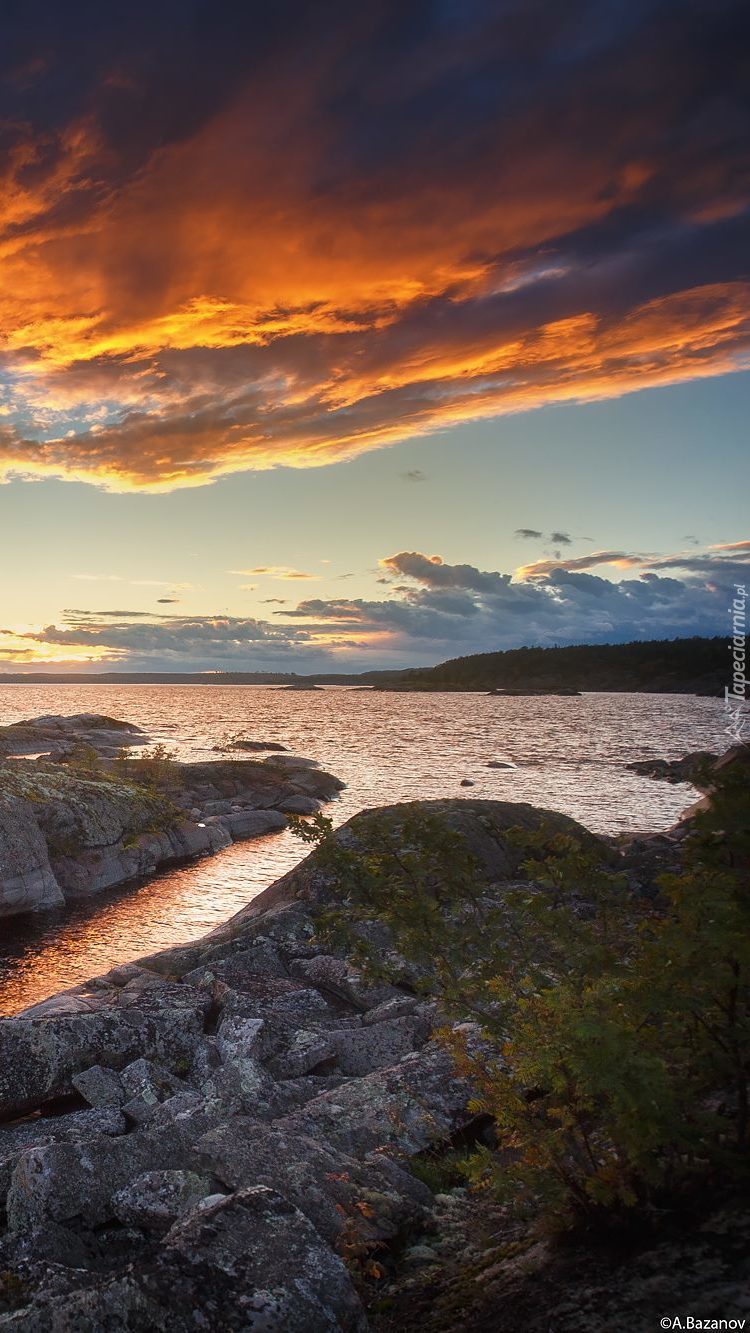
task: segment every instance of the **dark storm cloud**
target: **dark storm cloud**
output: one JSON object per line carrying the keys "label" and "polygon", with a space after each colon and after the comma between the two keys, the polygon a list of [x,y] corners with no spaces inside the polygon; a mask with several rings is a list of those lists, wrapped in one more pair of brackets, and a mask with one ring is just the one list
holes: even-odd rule
{"label": "dark storm cloud", "polygon": [[[736,577],[750,574],[750,553],[745,550],[743,559],[726,559],[710,551],[700,562],[689,556],[642,557],[615,552],[601,552],[593,559],[569,561],[569,567],[554,562],[544,571],[535,566],[532,580],[484,571],[465,565],[451,566],[416,552],[404,553],[383,560],[385,567],[401,570],[412,582],[404,585],[398,598],[379,602],[312,599],[304,601],[289,616],[306,624],[312,633],[331,623],[358,625],[362,632],[390,633],[402,647],[428,639],[445,654],[477,652],[537,643],[617,642],[638,639],[721,633],[726,630],[727,608]],[[617,581],[586,571],[586,564],[624,563],[638,569],[638,576]],[[679,569],[681,577],[664,577],[652,567]]]}

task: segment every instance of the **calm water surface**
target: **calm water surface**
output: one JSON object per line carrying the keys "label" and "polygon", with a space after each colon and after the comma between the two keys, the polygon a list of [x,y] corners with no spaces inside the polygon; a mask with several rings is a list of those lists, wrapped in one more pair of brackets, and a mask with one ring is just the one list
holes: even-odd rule
{"label": "calm water surface", "polygon": [[[628,761],[652,757],[676,758],[693,749],[725,749],[722,701],[687,696],[591,694],[580,697],[508,698],[461,694],[380,694],[340,687],[302,693],[267,687],[187,686],[70,686],[0,685],[0,724],[44,713],[102,712],[134,722],[184,758],[217,758],[212,748],[229,734],[284,743],[290,751],[312,757],[348,784],[340,799],[326,808],[338,824],[360,809],[395,801],[453,796],[525,801],[564,812],[601,834],[668,827],[696,795],[691,786],[656,783],[625,770]],[[284,832],[229,848],[217,856],[162,875],[142,887],[115,890],[59,910],[0,921],[0,1013],[11,1013],[138,955],[193,939],[220,924],[300,859],[305,850],[289,833]],[[490,759],[510,760],[514,769],[488,769]],[[471,790],[459,787],[464,777],[476,782]]]}

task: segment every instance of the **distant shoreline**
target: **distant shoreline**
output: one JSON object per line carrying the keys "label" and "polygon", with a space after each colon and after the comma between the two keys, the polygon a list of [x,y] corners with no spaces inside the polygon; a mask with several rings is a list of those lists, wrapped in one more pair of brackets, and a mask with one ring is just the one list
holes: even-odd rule
{"label": "distant shoreline", "polygon": [[0,685],[153,685],[274,686],[301,691],[326,686],[348,686],[392,692],[456,692],[515,696],[572,695],[579,693],[637,693],[684,694],[723,698],[724,687],[730,682],[726,638],[694,636],[664,640],[637,640],[626,643],[519,648],[458,658],[430,667],[339,673],[229,672],[218,671],[188,672],[17,672],[0,674]]}

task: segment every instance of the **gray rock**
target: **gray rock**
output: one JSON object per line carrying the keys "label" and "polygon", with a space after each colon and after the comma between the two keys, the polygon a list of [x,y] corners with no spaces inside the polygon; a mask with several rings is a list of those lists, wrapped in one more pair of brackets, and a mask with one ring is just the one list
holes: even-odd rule
{"label": "gray rock", "polygon": [[[364,1329],[362,1311],[333,1247],[364,1253],[421,1229],[432,1195],[398,1162],[450,1136],[467,1123],[471,1089],[457,1078],[445,1046],[428,1040],[435,1009],[394,986],[372,986],[345,958],[315,952],[318,910],[341,900],[344,890],[315,853],[211,936],[110,972],[21,1018],[0,1022],[0,1111],[15,1116],[75,1089],[103,1107],[68,1116],[45,1116],[0,1130],[0,1184],[7,1187],[8,1232],[0,1243],[0,1267],[28,1274],[16,1311],[0,1315],[0,1326],[49,1333],[99,1333],[103,1329],[195,1333],[196,1329],[347,1331]],[[570,821],[523,806],[464,799],[425,806],[465,836],[486,887],[518,881],[520,852],[504,838],[510,827],[538,828],[542,820],[602,847]],[[211,775],[210,766],[191,765],[190,806],[199,787],[203,800],[280,800],[272,767],[236,760]],[[372,815],[378,827],[397,837],[404,806]],[[386,932],[374,923],[368,938],[384,950],[392,947]],[[358,816],[341,836],[356,840],[364,818]],[[264,810],[232,810],[231,818],[255,817]],[[320,777],[312,768],[293,776]]]}
{"label": "gray rock", "polygon": [[152,1232],[166,1232],[184,1214],[190,1211],[202,1200],[211,1195],[212,1187],[207,1179],[189,1171],[167,1170],[157,1170],[142,1174],[113,1195],[112,1204],[114,1215],[126,1225],[133,1226]]}
{"label": "gray rock", "polygon": [[405,1016],[387,1020],[354,1030],[338,1030],[327,1033],[327,1039],[335,1054],[338,1071],[346,1075],[357,1077],[396,1064],[406,1055],[423,1046],[429,1035],[431,1024],[426,1019],[413,1016]]}
{"label": "gray rock", "polygon": [[672,783],[690,783],[705,788],[705,778],[710,784],[710,774],[713,769],[721,764],[716,753],[705,751],[695,751],[687,754],[679,759],[670,761],[662,759],[641,760],[631,762],[625,766],[630,770],[658,780],[662,780]]}
{"label": "gray rock", "polygon": [[333,1148],[356,1157],[393,1145],[410,1155],[451,1134],[470,1119],[466,1107],[471,1091],[467,1084],[456,1078],[452,1060],[444,1047],[431,1041],[420,1051],[403,1059],[396,1065],[344,1083],[333,1091],[322,1094],[284,1118],[285,1131],[323,1140]]}
{"label": "gray rock", "polygon": [[231,743],[227,748],[234,750],[240,750],[258,752],[275,752],[282,753],[286,752],[287,747],[279,743],[247,740],[239,739]]}
{"label": "gray rock", "polygon": [[261,937],[251,942],[248,948],[235,951],[225,958],[219,959],[206,966],[200,967],[185,975],[183,981],[188,984],[204,985],[216,979],[237,990],[243,990],[245,983],[249,982],[252,987],[257,984],[258,977],[269,976],[287,978],[287,970],[278,950],[271,941]]}
{"label": "gray rock", "polygon": [[126,1121],[120,1110],[114,1106],[100,1109],[85,1110],[57,1116],[31,1119],[12,1125],[0,1127],[0,1205],[4,1204],[15,1168],[24,1153],[33,1147],[43,1147],[58,1142],[81,1142],[103,1136],[118,1136],[125,1133]]}
{"label": "gray rock", "polygon": [[290,1045],[271,1061],[269,1067],[276,1078],[289,1079],[305,1075],[325,1062],[336,1060],[336,1049],[333,1043],[333,1033],[301,1030],[295,1033]]}
{"label": "gray rock", "polygon": [[437,1252],[429,1246],[424,1244],[418,1244],[409,1247],[405,1252],[404,1258],[407,1263],[416,1265],[420,1265],[440,1262],[440,1258]]}
{"label": "gray rock", "polygon": [[281,755],[274,754],[264,761],[268,765],[283,772],[295,772],[306,769],[315,769],[319,768],[318,762],[309,758],[288,754],[288,753]]}
{"label": "gray rock", "polygon": [[[215,853],[236,839],[255,837],[284,827],[286,821],[280,806],[287,800],[302,802],[299,808],[309,812],[313,798],[328,799],[343,785],[331,775],[307,769],[308,761],[281,754],[276,761],[294,759],[290,769],[246,760],[215,761],[202,764],[172,763],[163,792],[139,781],[138,763],[131,764],[131,774],[117,776],[111,762],[123,745],[142,744],[146,738],[129,724],[81,716],[74,718],[40,718],[0,730],[0,916],[53,906],[69,898],[88,896],[127,881],[152,875],[159,868],[183,860]],[[101,767],[85,771],[66,764],[84,744]],[[41,749],[57,761],[2,760],[6,754],[34,753]]]}
{"label": "gray rock", "polygon": [[149,1298],[140,1287],[134,1276],[129,1274],[106,1280],[78,1291],[65,1291],[43,1288],[35,1294],[30,1303],[15,1313],[3,1316],[0,1327],[22,1333],[100,1333],[104,1330],[116,1329],[125,1333],[192,1333],[196,1326],[175,1320],[166,1300],[160,1305]]}
{"label": "gray rock", "polygon": [[250,1057],[237,1057],[223,1063],[203,1085],[202,1092],[204,1098],[225,1104],[230,1112],[250,1114],[261,1120],[268,1120],[282,1113],[287,1104],[283,1091],[276,1081],[257,1059]]}
{"label": "gray rock", "polygon": [[303,816],[313,814],[320,810],[322,806],[321,801],[313,797],[300,794],[289,797],[279,804],[279,809],[284,812]]}
{"label": "gray rock", "polygon": [[185,1148],[171,1126],[157,1133],[144,1131],[111,1138],[93,1137],[83,1142],[60,1142],[30,1149],[21,1156],[14,1170],[7,1200],[8,1224],[11,1232],[29,1232],[52,1221],[86,1230],[114,1218],[112,1196],[136,1177],[148,1170],[178,1168],[184,1165]]}
{"label": "gray rock", "polygon": [[306,795],[317,797],[322,800],[327,801],[331,799],[345,787],[345,783],[326,771],[316,768],[299,768],[289,775],[293,787],[299,792]]}
{"label": "gray rock", "polygon": [[16,797],[3,795],[0,799],[0,916],[55,906],[63,902],[63,893],[51,867],[46,842],[36,820],[34,808],[30,802]]}
{"label": "gray rock", "polygon": [[395,988],[387,985],[375,985],[365,982],[357,970],[344,960],[330,955],[318,955],[312,958],[296,959],[290,964],[290,973],[301,978],[326,992],[339,997],[358,1009],[367,1010],[384,1001],[396,997],[399,993]]}
{"label": "gray rock", "polygon": [[280,981],[264,978],[251,990],[245,989],[239,992],[230,992],[223,1000],[224,1012],[256,1017],[263,1016],[271,1026],[283,1028],[307,1026],[331,1016],[334,1012],[331,1006],[319,992],[311,988],[289,983],[282,988]]}
{"label": "gray rock", "polygon": [[162,1067],[149,1060],[141,1058],[129,1065],[122,1071],[121,1078],[126,1098],[122,1106],[123,1114],[132,1122],[138,1125],[145,1125],[152,1117],[155,1110],[159,1105],[186,1090],[185,1084]]}
{"label": "gray rock", "polygon": [[332,1253],[303,1213],[272,1189],[254,1186],[197,1211],[173,1228],[165,1240],[156,1271],[142,1282],[148,1294],[167,1301],[177,1318],[190,1318],[189,1328],[195,1328],[195,1311],[204,1312],[205,1327],[241,1328],[237,1312],[244,1311],[244,1328],[289,1333],[365,1333],[367,1325],[362,1308],[342,1260]]}
{"label": "gray rock", "polygon": [[173,1061],[192,1057],[196,1041],[202,1034],[202,1015],[195,1003],[195,994],[184,987],[186,1004],[180,1009],[169,1003],[159,1006],[142,999],[140,1006],[123,1010],[109,1007],[93,1012],[42,1018],[19,1018],[0,1019],[0,1114],[7,1117],[36,1109],[50,1099],[73,1091],[72,1079],[97,1063],[105,1051],[112,1064],[122,1066],[143,1055],[158,1059],[164,1056]]}
{"label": "gray rock", "polygon": [[283,1163],[284,1194],[307,1216],[326,1241],[334,1245],[344,1229],[356,1231],[361,1241],[371,1242],[392,1238],[405,1223],[412,1223],[433,1200],[429,1190],[394,1163],[383,1163],[376,1157],[363,1162],[334,1151],[320,1141],[288,1132],[284,1125],[265,1127],[240,1118],[220,1125],[196,1143],[195,1154],[202,1167],[234,1191],[256,1183],[274,1188],[280,1178],[279,1163]]}
{"label": "gray rock", "polygon": [[216,1046],[223,1061],[230,1061],[248,1057],[261,1058],[266,1052],[268,1044],[266,1025],[262,1019],[246,1018],[234,1015],[228,1015],[223,1019],[217,1033]]}
{"label": "gray rock", "polygon": [[248,839],[264,835],[285,828],[287,823],[286,817],[279,811],[269,810],[247,810],[240,812],[220,816],[220,822],[234,840]]}
{"label": "gray rock", "polygon": [[0,1020],[0,1112],[7,1117],[35,1109],[51,1098],[71,1091],[73,1076],[92,1066],[103,1051],[119,1052],[122,1063],[139,1055],[147,1041],[146,1022],[133,1021],[133,1015],[109,1011],[50,1018],[17,1018]]}
{"label": "gray rock", "polygon": [[419,1005],[419,1001],[413,996],[402,995],[386,1001],[362,1015],[363,1024],[368,1025],[394,1019],[413,1014]]}
{"label": "gray rock", "polygon": [[82,1095],[91,1107],[121,1107],[127,1096],[121,1077],[115,1072],[98,1064],[70,1078],[72,1087]]}
{"label": "gray rock", "polygon": [[154,1104],[168,1099],[185,1088],[184,1083],[165,1069],[148,1059],[140,1058],[125,1067],[119,1076],[126,1095],[131,1098],[138,1097]]}

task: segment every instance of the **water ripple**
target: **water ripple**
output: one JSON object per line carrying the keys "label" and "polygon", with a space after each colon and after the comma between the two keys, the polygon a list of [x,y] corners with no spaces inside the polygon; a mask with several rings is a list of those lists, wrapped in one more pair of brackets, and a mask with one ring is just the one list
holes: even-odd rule
{"label": "water ripple", "polygon": [[[0,686],[0,720],[5,723],[44,713],[103,712],[133,721],[184,758],[217,758],[213,748],[229,733],[284,743],[292,752],[308,755],[342,778],[348,787],[328,810],[338,824],[362,808],[398,801],[463,796],[527,802],[565,812],[601,834],[665,828],[696,795],[691,787],[654,782],[625,770],[629,761],[653,757],[675,758],[692,749],[724,749],[722,701],[688,696],[591,694],[580,697],[496,697],[461,694],[382,694],[338,688],[302,693],[262,687],[196,686],[68,686]],[[300,859],[302,848],[288,832],[231,847],[216,857],[162,875],[142,887],[116,890],[53,912],[0,921],[0,1013],[10,1013],[130,958],[194,938],[225,920]],[[487,768],[492,759],[514,763],[514,768]],[[472,780],[474,787],[461,788],[462,779]]]}

